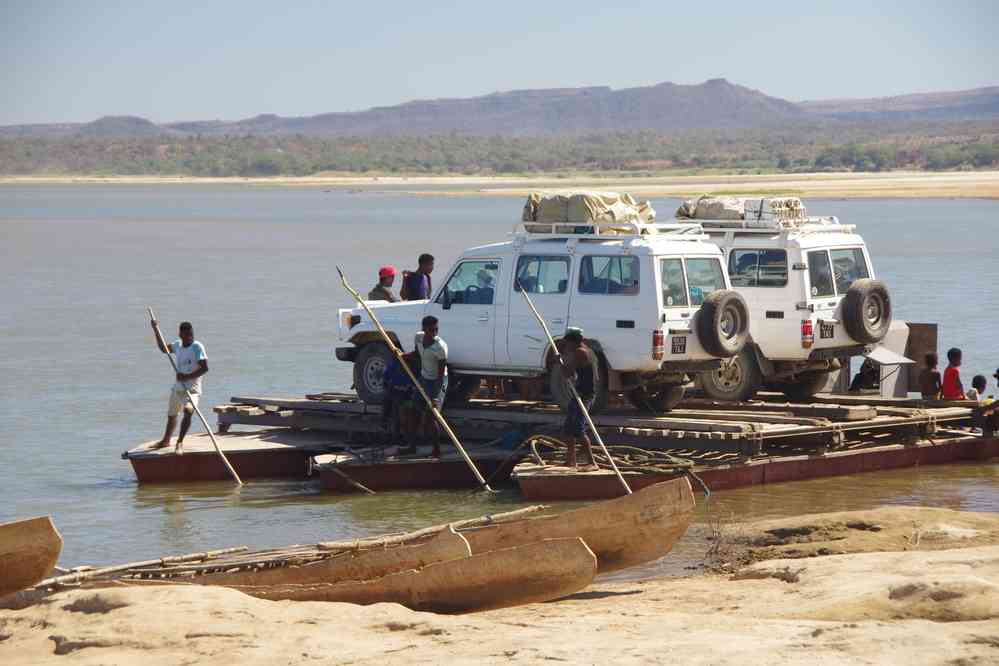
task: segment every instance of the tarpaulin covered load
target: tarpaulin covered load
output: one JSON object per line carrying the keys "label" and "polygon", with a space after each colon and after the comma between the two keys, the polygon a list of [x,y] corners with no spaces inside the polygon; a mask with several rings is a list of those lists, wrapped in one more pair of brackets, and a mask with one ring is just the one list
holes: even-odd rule
{"label": "tarpaulin covered load", "polygon": [[775,221],[793,222],[805,220],[807,216],[805,208],[799,197],[722,197],[703,195],[697,198],[685,201],[677,210],[676,217],[682,219],[709,220],[718,220]]}
{"label": "tarpaulin covered load", "polygon": [[649,202],[636,202],[630,195],[609,192],[581,191],[562,193],[532,193],[528,198],[523,211],[522,221],[549,224],[563,224],[594,225],[610,227],[633,222],[646,224],[655,222],[655,212]]}
{"label": "tarpaulin covered load", "polygon": [[734,197],[715,197],[707,195],[703,195],[697,198],[685,201],[677,210],[676,217],[682,219],[733,220],[739,220],[744,219],[745,204],[743,199]]}

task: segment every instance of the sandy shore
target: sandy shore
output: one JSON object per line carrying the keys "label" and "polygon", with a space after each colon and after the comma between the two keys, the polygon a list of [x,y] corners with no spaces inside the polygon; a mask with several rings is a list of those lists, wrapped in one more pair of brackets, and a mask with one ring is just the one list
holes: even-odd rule
{"label": "sandy shore", "polygon": [[119,177],[0,177],[0,184],[75,184],[152,185],[171,184],[258,185],[341,188],[362,191],[390,190],[394,192],[438,196],[478,195],[519,196],[540,189],[586,188],[625,191],[640,197],[692,196],[704,193],[743,195],[766,194],[784,194],[808,197],[863,198],[903,197],[936,198],[999,198],[999,171],[964,172],[819,173],[815,174],[657,176],[623,177],[610,175],[605,177],[544,175],[530,178],[506,176],[382,176],[324,175],[308,177],[228,178],[158,177],[153,176]]}
{"label": "sandy shore", "polygon": [[729,571],[680,579],[598,584],[565,600],[454,618],[414,612],[388,603],[365,607],[336,604],[261,601],[223,588],[165,587],[63,592],[41,605],[19,611],[0,611],[0,663],[156,664],[203,663],[350,663],[354,664],[558,662],[581,663],[825,664],[851,663],[984,664],[999,661],[999,515],[962,513],[935,509],[887,508],[870,511],[810,516],[727,527],[714,554]]}

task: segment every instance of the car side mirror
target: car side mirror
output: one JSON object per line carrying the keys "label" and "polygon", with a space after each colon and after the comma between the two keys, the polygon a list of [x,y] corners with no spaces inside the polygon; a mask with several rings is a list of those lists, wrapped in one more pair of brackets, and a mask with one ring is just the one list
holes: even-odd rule
{"label": "car side mirror", "polygon": [[449,310],[452,304],[451,297],[451,293],[449,289],[445,286],[443,293],[442,308],[445,310]]}

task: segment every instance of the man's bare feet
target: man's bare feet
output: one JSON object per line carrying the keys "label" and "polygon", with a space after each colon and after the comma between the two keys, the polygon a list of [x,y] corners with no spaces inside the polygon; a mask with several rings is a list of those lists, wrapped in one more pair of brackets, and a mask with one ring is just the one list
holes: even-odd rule
{"label": "man's bare feet", "polygon": [[169,440],[162,440],[149,447],[150,450],[153,450],[168,447],[170,443]]}
{"label": "man's bare feet", "polygon": [[175,454],[179,456],[184,454],[182,441],[181,443],[179,440],[176,444],[175,449]]}

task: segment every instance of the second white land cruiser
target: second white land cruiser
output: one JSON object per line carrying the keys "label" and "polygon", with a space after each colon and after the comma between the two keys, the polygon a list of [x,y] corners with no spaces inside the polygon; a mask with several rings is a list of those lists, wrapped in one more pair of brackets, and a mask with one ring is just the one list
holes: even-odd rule
{"label": "second white land cruiser", "polygon": [[697,221],[724,254],[733,288],[743,296],[750,308],[750,340],[742,352],[714,372],[699,379],[702,390],[711,397],[723,400],[746,400],[762,387],[781,391],[792,400],[805,400],[823,388],[830,372],[839,369],[843,359],[863,354],[868,346],[880,342],[889,330],[893,311],[888,289],[875,275],[863,237],[854,232],[854,226],[841,224],[836,217],[809,217],[799,198],[716,199],[704,197],[684,203],[676,216],[682,221]]}
{"label": "second white land cruiser", "polygon": [[[524,222],[516,228],[512,240],[468,249],[461,255],[429,300],[369,304],[397,345],[410,352],[422,318],[429,314],[439,318],[441,335],[449,347],[449,401],[467,399],[479,386],[481,377],[545,377],[552,400],[565,404],[569,399],[546,337],[520,290],[525,289],[557,339],[570,326],[580,327],[598,357],[601,371],[595,406],[604,406],[610,394],[623,394],[642,409],[668,411],[682,399],[684,387],[696,374],[717,371],[722,360],[740,354],[748,336],[749,314],[743,298],[731,289],[719,247],[708,241],[699,224],[655,224],[648,204],[638,206],[629,198],[603,192],[530,198]],[[337,358],[354,364],[354,386],[363,401],[376,404],[383,399],[383,373],[391,355],[362,308],[339,310],[340,338],[352,345],[336,349]],[[549,217],[543,206],[554,201],[563,212]]]}

